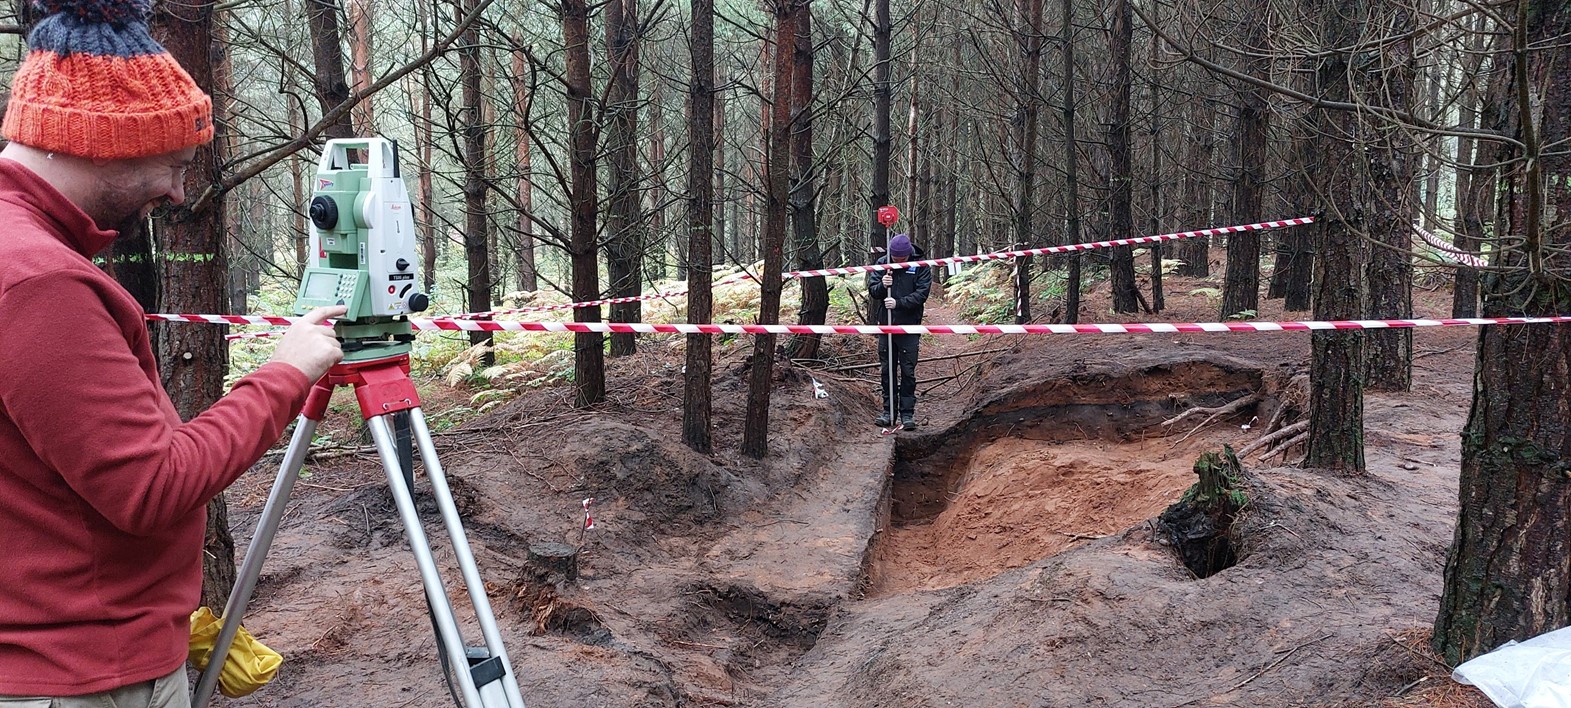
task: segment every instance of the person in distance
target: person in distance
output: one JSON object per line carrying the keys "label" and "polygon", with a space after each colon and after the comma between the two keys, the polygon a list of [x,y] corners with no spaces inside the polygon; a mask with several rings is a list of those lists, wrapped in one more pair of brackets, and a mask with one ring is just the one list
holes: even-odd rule
{"label": "person in distance", "polygon": [[[915,430],[916,381],[915,370],[919,355],[920,334],[895,334],[879,336],[879,359],[882,370],[882,413],[874,422],[881,427],[890,428],[897,420],[902,430]],[[922,323],[924,308],[931,286],[931,270],[926,264],[903,268],[867,272],[867,283],[870,307],[869,320],[875,324],[918,325]],[[889,239],[887,254],[877,260],[877,264],[904,263],[913,259],[922,260],[924,253],[913,245],[907,234],[897,234]],[[898,393],[895,410],[891,409],[892,390]],[[895,367],[890,366],[890,347],[893,347]]]}

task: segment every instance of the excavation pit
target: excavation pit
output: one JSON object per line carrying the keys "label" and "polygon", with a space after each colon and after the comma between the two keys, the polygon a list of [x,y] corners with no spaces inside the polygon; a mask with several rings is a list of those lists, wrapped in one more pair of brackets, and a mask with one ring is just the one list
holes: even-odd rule
{"label": "excavation pit", "polygon": [[1002,391],[955,427],[931,435],[898,439],[888,497],[888,516],[873,544],[866,586],[869,597],[944,588],[978,581],[1128,528],[1158,515],[1196,481],[1192,463],[1202,451],[1239,438],[1239,425],[1262,413],[1252,406],[1180,440],[1201,421],[1193,419],[1165,428],[1160,423],[1193,406],[1220,406],[1261,391],[1263,375],[1258,365],[1221,357],[1152,363],[1115,370],[1089,371]]}

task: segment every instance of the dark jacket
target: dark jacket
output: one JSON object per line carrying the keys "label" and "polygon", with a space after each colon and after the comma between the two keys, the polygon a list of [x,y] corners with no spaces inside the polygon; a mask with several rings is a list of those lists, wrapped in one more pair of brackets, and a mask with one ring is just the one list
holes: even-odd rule
{"label": "dark jacket", "polygon": [[[931,287],[931,269],[924,265],[884,271],[870,271],[865,274],[869,295],[869,322],[873,324],[890,324],[883,301],[889,295],[882,284],[882,276],[888,272],[893,275],[892,295],[898,302],[893,312],[893,325],[914,325],[922,323],[924,307]],[[914,248],[912,260],[922,260],[926,254],[919,248]],[[877,264],[889,263],[887,255],[878,259]]]}

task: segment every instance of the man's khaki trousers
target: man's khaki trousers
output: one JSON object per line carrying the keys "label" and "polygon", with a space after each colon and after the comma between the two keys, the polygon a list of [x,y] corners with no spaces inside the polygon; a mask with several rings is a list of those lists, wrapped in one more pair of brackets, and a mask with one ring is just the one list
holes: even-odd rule
{"label": "man's khaki trousers", "polygon": [[161,678],[91,695],[63,697],[14,697],[0,696],[0,708],[190,708],[186,668],[182,666],[174,672]]}

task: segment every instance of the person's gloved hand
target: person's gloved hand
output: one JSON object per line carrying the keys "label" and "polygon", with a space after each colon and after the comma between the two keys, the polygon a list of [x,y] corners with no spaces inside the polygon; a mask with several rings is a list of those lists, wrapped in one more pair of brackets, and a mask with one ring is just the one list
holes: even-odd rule
{"label": "person's gloved hand", "polygon": [[347,306],[337,305],[330,307],[314,309],[287,330],[275,348],[271,361],[286,363],[298,369],[310,380],[315,382],[343,358],[342,347],[332,328],[322,325],[327,319],[344,315],[347,311]]}
{"label": "person's gloved hand", "polygon": [[886,308],[891,310],[895,308],[897,303],[894,297],[886,297],[884,300],[884,304]]}
{"label": "person's gloved hand", "polygon": [[887,271],[882,277],[882,283],[885,288],[892,287],[893,281],[892,273]]}

